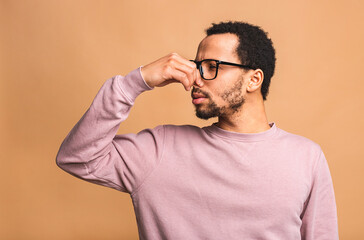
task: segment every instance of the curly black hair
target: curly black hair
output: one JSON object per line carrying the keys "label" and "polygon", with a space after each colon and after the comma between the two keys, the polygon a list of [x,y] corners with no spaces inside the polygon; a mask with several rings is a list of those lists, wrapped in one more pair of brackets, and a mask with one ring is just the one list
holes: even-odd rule
{"label": "curly black hair", "polygon": [[236,50],[242,64],[251,66],[256,69],[260,69],[264,72],[264,77],[263,82],[261,88],[261,93],[264,101],[268,95],[271,78],[274,74],[276,58],[275,55],[275,50],[272,42],[270,38],[268,38],[267,33],[258,26],[254,25],[244,22],[237,22],[227,21],[229,22],[212,23],[212,26],[207,29],[206,30],[207,37],[214,34],[231,33],[237,35],[239,39],[239,44]]}

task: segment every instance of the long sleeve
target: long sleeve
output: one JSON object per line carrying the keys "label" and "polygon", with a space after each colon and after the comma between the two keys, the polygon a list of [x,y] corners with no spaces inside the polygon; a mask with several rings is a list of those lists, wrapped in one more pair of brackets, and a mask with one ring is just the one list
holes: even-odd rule
{"label": "long sleeve", "polygon": [[56,164],[65,171],[77,177],[90,182],[119,190],[120,191],[131,193],[138,188],[158,164],[158,162],[163,151],[164,133],[164,127],[160,126],[150,129],[146,129],[136,134],[132,134],[116,135],[119,125],[127,118],[137,96],[143,92],[153,89],[146,84],[141,75],[140,68],[134,70],[124,77],[117,75],[107,80],[100,89],[89,108],[68,134],[61,145],[56,158]]}
{"label": "long sleeve", "polygon": [[302,220],[301,235],[303,240],[334,240],[339,239],[338,234],[338,230],[337,211],[334,192],[333,184],[328,164],[323,152],[320,148],[320,154],[314,172],[312,187],[309,197],[305,203],[304,210],[301,216]]}

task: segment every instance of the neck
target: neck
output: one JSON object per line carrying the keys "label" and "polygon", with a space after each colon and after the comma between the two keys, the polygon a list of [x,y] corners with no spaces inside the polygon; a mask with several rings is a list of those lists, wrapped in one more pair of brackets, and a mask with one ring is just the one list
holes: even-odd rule
{"label": "neck", "polygon": [[220,116],[216,125],[222,129],[229,131],[241,133],[257,133],[265,131],[270,129],[269,123],[266,115],[264,103],[262,98],[259,98],[255,100],[246,101],[241,108],[236,112],[230,115]]}

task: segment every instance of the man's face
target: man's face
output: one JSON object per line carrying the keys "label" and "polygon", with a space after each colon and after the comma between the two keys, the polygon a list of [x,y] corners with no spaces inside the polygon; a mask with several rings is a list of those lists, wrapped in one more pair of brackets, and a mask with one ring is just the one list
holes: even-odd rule
{"label": "man's face", "polygon": [[[196,110],[196,116],[203,119],[208,119],[212,117],[225,117],[237,112],[240,110],[245,100],[243,96],[245,84],[243,77],[245,71],[238,67],[220,64],[217,77],[213,80],[204,80],[204,86],[200,88],[195,85],[190,95],[194,98],[199,97],[205,97],[201,99],[195,99],[194,103]],[[208,36],[202,40],[199,46],[195,60],[200,61],[204,59],[213,59],[236,63],[241,63],[236,52],[236,47],[238,46],[239,40],[235,34],[225,33],[227,34],[217,34]]]}

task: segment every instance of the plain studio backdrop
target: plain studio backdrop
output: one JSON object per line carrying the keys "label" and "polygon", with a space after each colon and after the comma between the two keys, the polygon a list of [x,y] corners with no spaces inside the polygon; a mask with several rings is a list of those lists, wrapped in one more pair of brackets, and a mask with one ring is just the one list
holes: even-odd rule
{"label": "plain studio backdrop", "polygon": [[[182,1],[160,0],[125,1],[97,0],[92,1],[62,0],[0,0],[0,78],[0,129],[1,190],[0,199],[0,239],[51,239],[56,240],[81,239],[138,239],[136,221],[130,195],[80,180],[64,172],[56,166],[55,158],[61,143],[71,129],[86,111],[102,84],[109,78],[118,74],[123,75],[140,66],[148,63],[171,52],[176,52],[188,59],[194,59],[198,45],[210,23],[228,20],[242,20],[261,26],[272,38],[277,54],[277,63],[266,104],[268,119],[284,130],[307,137],[320,144],[326,156],[332,175],[338,209],[340,239],[349,240],[364,239],[363,219],[364,211],[363,163],[364,103],[363,98],[364,82],[362,74],[364,58],[364,2],[351,0],[339,1],[294,1],[194,0]],[[209,125],[217,119],[205,121],[195,117],[190,95],[180,84],[174,84],[144,93],[138,97],[129,117],[120,127],[118,134],[135,132],[161,124],[192,124],[200,126]]]}

